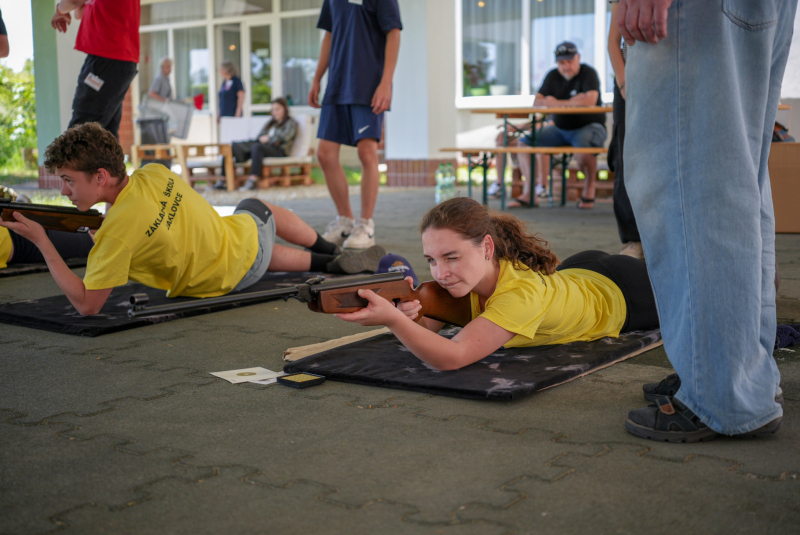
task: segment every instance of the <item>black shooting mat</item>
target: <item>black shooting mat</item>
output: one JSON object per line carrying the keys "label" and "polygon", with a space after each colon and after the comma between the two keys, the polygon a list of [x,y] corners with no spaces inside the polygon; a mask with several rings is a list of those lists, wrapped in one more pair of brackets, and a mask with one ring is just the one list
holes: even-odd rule
{"label": "black shooting mat", "polygon": [[[661,338],[660,329],[648,331],[635,331],[623,334],[618,338],[604,338],[595,341],[523,348],[502,349],[475,363],[455,371],[439,371],[418,359],[391,333],[387,333],[315,354],[287,364],[283,370],[288,373],[306,372],[322,375],[331,380],[414,391],[461,398],[508,401],[517,399],[546,388],[564,383],[623,360],[660,345]],[[453,327],[440,332],[449,338],[455,335],[461,328]]]}
{"label": "black shooting mat", "polygon": [[[66,296],[62,295],[34,300],[29,300],[0,304],[0,323],[4,323],[60,333],[93,337],[186,317],[201,315],[222,310],[254,304],[261,302],[219,305],[158,316],[129,319],[127,315],[130,295],[136,293],[147,293],[150,299],[147,306],[182,303],[189,301],[202,301],[201,299],[184,297],[168,298],[163,290],[154,289],[138,283],[131,283],[113,289],[106,303],[98,315],[88,316],[81,316],[70,303]],[[309,272],[293,272],[289,273],[268,273],[258,282],[239,293],[243,294],[291,287],[321,274]]]}
{"label": "black shooting mat", "polygon": [[[36,273],[45,272],[50,271],[46,263],[34,263],[32,264],[13,264],[0,270],[0,278]],[[70,268],[86,267],[86,258],[76,258],[65,260],[66,265]]]}

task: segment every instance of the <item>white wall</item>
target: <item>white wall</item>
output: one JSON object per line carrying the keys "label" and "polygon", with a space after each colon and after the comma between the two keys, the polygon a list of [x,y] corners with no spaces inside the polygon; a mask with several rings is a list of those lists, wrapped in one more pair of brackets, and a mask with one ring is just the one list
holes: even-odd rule
{"label": "white wall", "polygon": [[72,116],[72,103],[80,71],[86,57],[85,53],[77,51],[74,47],[80,21],[73,19],[66,33],[57,32],[56,43],[58,58],[58,74],[59,98],[61,130],[65,131]]}
{"label": "white wall", "polygon": [[427,0],[398,0],[403,27],[399,54],[393,81],[392,110],[386,114],[385,121],[386,149],[386,159],[428,159],[429,117],[428,87],[431,81],[428,77],[428,60],[435,52],[429,51],[427,35],[428,27],[426,16]]}

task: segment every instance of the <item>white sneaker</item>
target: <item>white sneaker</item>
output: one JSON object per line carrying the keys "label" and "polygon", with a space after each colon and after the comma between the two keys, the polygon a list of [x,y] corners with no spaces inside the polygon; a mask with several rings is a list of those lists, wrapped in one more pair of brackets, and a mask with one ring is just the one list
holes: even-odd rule
{"label": "white sneaker", "polygon": [[497,182],[493,182],[488,186],[487,193],[490,196],[499,196],[501,191],[501,184]]}
{"label": "white sneaker", "polygon": [[375,241],[374,237],[375,233],[373,220],[371,219],[358,218],[355,223],[351,232],[348,238],[344,240],[343,247],[346,249],[366,249],[375,245]]}
{"label": "white sneaker", "polygon": [[336,245],[341,246],[350,235],[353,229],[353,219],[345,216],[337,216],[335,220],[328,224],[326,231],[322,236],[325,240],[335,244]]}
{"label": "white sneaker", "polygon": [[543,186],[539,184],[535,184],[535,195],[538,197],[546,197],[548,196],[547,191],[547,189]]}

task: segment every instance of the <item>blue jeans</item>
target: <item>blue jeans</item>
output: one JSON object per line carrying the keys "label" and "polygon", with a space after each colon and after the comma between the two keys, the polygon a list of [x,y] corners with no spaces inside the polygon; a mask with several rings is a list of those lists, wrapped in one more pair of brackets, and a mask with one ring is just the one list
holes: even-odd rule
{"label": "blue jeans", "polygon": [[[557,147],[562,146],[585,147],[602,147],[607,136],[605,126],[599,123],[591,123],[583,127],[577,129],[569,130],[562,129],[553,125],[549,125],[542,128],[539,134],[536,145],[544,147]],[[529,145],[533,145],[533,139],[528,135],[524,135],[524,141]]]}
{"label": "blue jeans", "polygon": [[665,350],[682,382],[677,398],[691,409],[710,429],[727,435],[752,431],[783,414],[774,400],[780,377],[772,354],[776,330],[774,214],[767,165],[773,128],[798,0],[725,0],[718,2],[675,0],[669,9],[667,38],[655,45],[638,42],[628,50],[626,132],[624,158],[626,184],[640,233],[659,313]]}

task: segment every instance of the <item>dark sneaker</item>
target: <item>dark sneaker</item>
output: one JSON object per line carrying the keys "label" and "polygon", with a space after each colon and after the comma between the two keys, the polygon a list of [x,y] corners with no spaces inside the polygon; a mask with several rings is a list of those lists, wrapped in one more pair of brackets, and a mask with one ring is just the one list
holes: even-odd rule
{"label": "dark sneaker", "polygon": [[212,187],[212,189],[217,190],[227,190],[227,184],[226,180],[222,179],[219,179]]}

